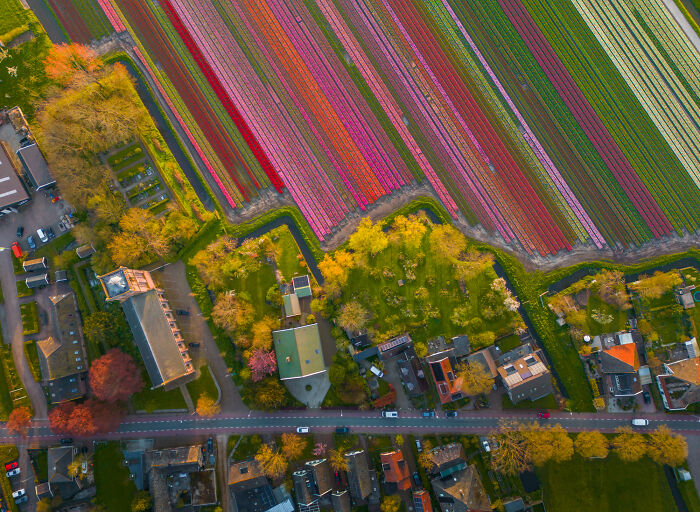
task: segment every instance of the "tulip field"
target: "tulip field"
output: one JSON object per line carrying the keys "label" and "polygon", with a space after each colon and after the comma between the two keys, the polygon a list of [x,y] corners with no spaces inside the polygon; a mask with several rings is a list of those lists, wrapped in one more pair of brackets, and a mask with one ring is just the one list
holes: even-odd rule
{"label": "tulip field", "polygon": [[530,253],[546,255],[581,245],[627,247],[670,235],[694,233],[700,228],[700,57],[660,0],[481,0],[473,2],[450,0],[49,0],[56,12],[80,12],[72,31],[97,33],[128,30],[136,43],[133,50],[165,99],[229,207],[239,208],[264,193],[289,193],[319,238],[329,237],[351,212],[360,211],[418,181],[430,187],[452,216],[461,218]]}
{"label": "tulip field", "polygon": [[99,39],[113,32],[113,28],[110,23],[97,0],[46,0],[46,1],[72,41],[84,44],[89,42],[93,39]]}

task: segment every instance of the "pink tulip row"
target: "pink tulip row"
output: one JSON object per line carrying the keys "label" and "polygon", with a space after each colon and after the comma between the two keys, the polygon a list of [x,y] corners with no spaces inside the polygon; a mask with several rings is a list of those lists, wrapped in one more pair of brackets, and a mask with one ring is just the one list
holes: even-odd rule
{"label": "pink tulip row", "polygon": [[126,28],[124,24],[109,0],[97,0],[100,6],[104,12],[109,21],[112,25],[117,34],[126,30]]}

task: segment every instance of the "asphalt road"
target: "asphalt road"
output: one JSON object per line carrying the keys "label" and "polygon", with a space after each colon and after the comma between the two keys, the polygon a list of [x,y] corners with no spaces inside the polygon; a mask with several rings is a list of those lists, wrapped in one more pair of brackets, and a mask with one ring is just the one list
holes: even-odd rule
{"label": "asphalt road", "polygon": [[[456,432],[478,434],[493,431],[503,421],[536,422],[535,413],[489,411],[465,412],[454,418],[424,418],[418,413],[406,413],[395,419],[383,418],[378,411],[339,411],[299,410],[268,413],[253,411],[246,415],[220,415],[209,418],[187,415],[155,415],[130,417],[114,432],[97,437],[105,439],[124,439],[174,435],[180,437],[222,434],[248,434],[266,432],[270,433],[292,431],[300,426],[308,426],[312,432],[331,431],[337,427],[349,427],[352,433],[452,433]],[[549,420],[541,420],[542,423],[551,424],[559,423],[568,431],[598,430],[610,433],[620,426],[630,426],[630,414],[554,413]],[[662,414],[642,416],[649,420],[649,427],[637,428],[639,432],[648,431],[664,424],[677,432],[687,435],[700,435],[700,418],[696,416],[670,416]],[[46,420],[38,420],[29,433],[29,442],[42,445],[54,444],[63,436],[52,434]],[[17,438],[8,434],[3,425],[0,429],[0,443],[15,443]]]}

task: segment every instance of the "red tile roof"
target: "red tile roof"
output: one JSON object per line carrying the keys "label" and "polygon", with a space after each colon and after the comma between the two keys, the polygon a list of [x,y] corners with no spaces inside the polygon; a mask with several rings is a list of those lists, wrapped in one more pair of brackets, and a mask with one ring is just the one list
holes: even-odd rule
{"label": "red tile roof", "polygon": [[396,451],[381,453],[380,457],[384,474],[385,483],[396,483],[400,490],[408,490],[411,486],[410,482],[409,469],[401,451]]}
{"label": "red tile roof", "polygon": [[[434,361],[430,363],[431,370],[436,386],[441,403],[447,403],[453,400],[452,395],[461,392],[461,379],[457,378],[449,357],[446,357],[438,361]],[[442,376],[436,375],[436,372],[433,367],[434,364],[438,364],[442,371]]]}
{"label": "red tile roof", "polygon": [[636,345],[633,343],[626,343],[628,344],[616,345],[605,351],[605,353],[623,362],[636,370],[638,370],[640,366]]}

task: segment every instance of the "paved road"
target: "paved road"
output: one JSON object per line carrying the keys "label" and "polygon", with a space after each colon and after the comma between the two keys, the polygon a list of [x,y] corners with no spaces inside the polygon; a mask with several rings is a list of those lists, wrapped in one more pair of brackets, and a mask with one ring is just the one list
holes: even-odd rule
{"label": "paved road", "polygon": [[[220,415],[208,418],[177,414],[130,417],[114,432],[100,436],[105,439],[120,439],[162,436],[180,436],[229,433],[234,434],[272,433],[289,431],[299,426],[309,426],[313,432],[330,431],[339,426],[349,427],[353,432],[401,434],[452,433],[487,433],[495,429],[504,420],[530,422],[535,420],[534,413],[490,411],[466,412],[455,418],[422,418],[420,413],[402,413],[398,419],[383,418],[378,411],[298,410],[269,413],[253,411],[246,415]],[[550,424],[559,423],[567,430],[573,432],[596,429],[605,432],[611,432],[619,426],[630,426],[630,414],[553,413],[551,418],[545,421]],[[700,435],[700,417],[654,414],[645,416],[650,422],[649,426],[637,430],[644,432],[664,424],[677,432],[692,436]],[[29,441],[41,444],[55,443],[61,436],[50,433],[47,421],[37,421],[29,434]],[[9,435],[3,425],[0,429],[0,443],[15,442],[16,438]]]}

